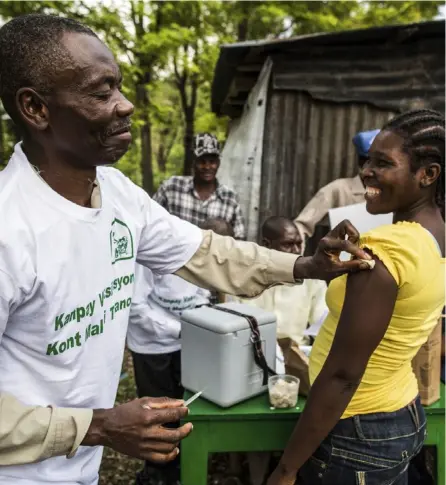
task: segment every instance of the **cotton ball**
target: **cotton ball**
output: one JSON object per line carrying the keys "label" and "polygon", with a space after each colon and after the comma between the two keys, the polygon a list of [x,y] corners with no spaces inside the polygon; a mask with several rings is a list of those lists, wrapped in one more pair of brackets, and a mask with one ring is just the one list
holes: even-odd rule
{"label": "cotton ball", "polygon": [[270,401],[271,405],[275,408],[290,408],[295,407],[297,403],[298,391],[298,383],[294,382],[289,382],[284,379],[278,379],[271,387],[269,391]]}
{"label": "cotton ball", "polygon": [[375,267],[376,261],[374,260],[369,260],[361,259],[360,261],[365,263],[369,265],[370,269],[373,269]]}

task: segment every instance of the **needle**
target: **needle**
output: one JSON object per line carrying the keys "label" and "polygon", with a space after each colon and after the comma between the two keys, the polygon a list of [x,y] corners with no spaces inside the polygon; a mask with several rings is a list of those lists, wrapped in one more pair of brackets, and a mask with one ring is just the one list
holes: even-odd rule
{"label": "needle", "polygon": [[[201,396],[205,389],[203,389],[195,394],[184,403],[184,407],[187,407],[199,397]],[[149,405],[145,404],[141,406],[145,409],[152,409]]]}
{"label": "needle", "polygon": [[202,393],[203,393],[205,389],[202,389],[204,390],[198,392],[195,394],[184,403],[185,408],[186,407],[190,405],[193,402],[199,397],[200,397]]}

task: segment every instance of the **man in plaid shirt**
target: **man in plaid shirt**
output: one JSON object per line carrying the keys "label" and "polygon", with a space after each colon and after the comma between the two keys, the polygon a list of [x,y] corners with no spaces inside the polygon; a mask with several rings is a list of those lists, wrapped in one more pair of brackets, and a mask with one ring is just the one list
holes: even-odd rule
{"label": "man in plaid shirt", "polygon": [[194,166],[194,177],[188,176],[173,176],[162,184],[153,198],[157,202],[172,214],[199,226],[209,219],[222,218],[232,225],[235,239],[245,239],[245,228],[240,206],[235,192],[224,185],[219,183],[216,177],[220,162],[220,151],[219,144],[215,136],[206,133],[196,135],[194,146],[195,161]]}

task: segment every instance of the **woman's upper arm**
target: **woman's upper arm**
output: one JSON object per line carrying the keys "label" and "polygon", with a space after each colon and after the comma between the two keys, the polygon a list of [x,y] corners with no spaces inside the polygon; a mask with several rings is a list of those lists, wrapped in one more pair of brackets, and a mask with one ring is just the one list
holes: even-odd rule
{"label": "woman's upper arm", "polygon": [[344,303],[332,346],[325,365],[334,372],[339,373],[350,379],[359,379],[363,375],[370,357],[385,335],[392,316],[397,296],[398,286],[395,280],[380,260],[375,257],[376,264],[374,270],[359,272],[348,276],[346,293]]}

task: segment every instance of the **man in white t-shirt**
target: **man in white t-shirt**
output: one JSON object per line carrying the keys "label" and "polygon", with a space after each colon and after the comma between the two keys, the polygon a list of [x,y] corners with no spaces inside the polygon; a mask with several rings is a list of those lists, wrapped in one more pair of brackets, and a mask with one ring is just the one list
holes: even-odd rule
{"label": "man in white t-shirt", "polygon": [[[127,345],[132,353],[137,391],[140,398],[147,396],[181,399],[184,393],[184,389],[181,384],[181,316],[184,310],[210,304],[211,292],[190,283],[175,275],[155,275],[147,267],[137,264],[135,274],[135,287],[130,314],[127,336]],[[143,485],[154,483],[158,485],[175,485],[179,483],[179,458],[171,462],[159,465],[146,461],[144,469],[138,473],[136,484]],[[211,230],[220,235],[233,237],[234,233],[230,224],[222,218],[208,219],[201,227]]]}
{"label": "man in white t-shirt", "polygon": [[[130,120],[134,107],[122,94],[121,73],[111,52],[88,27],[68,18],[36,14],[18,17],[0,27],[0,98],[7,112],[23,133],[23,142],[17,145],[7,166],[0,174],[0,429],[0,485],[96,485],[103,446],[139,458],[166,463],[178,455],[178,443],[192,431],[190,423],[172,431],[162,425],[180,420],[188,414],[183,402],[167,399],[141,398],[113,408],[119,379],[137,261],[157,274],[176,274],[195,284],[237,295],[256,296],[273,283],[292,283],[305,278],[330,278],[369,266],[359,260],[342,264],[337,256],[345,248],[360,258],[369,257],[354,244],[360,235],[347,222],[331,233],[312,258],[298,258],[227,238],[200,229],[167,213],[119,171],[109,167],[127,151],[131,141]],[[354,240],[349,243],[342,239],[347,233]]]}

